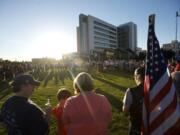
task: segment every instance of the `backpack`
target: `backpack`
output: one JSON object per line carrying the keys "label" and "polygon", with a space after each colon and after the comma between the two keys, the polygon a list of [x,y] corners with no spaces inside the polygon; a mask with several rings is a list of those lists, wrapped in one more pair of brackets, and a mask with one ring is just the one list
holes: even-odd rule
{"label": "backpack", "polygon": [[132,103],[130,107],[130,120],[133,127],[134,124],[135,128],[137,126],[138,128],[141,124],[142,120],[142,112],[143,96],[143,84],[141,84],[138,86],[130,89],[130,90],[132,97]]}

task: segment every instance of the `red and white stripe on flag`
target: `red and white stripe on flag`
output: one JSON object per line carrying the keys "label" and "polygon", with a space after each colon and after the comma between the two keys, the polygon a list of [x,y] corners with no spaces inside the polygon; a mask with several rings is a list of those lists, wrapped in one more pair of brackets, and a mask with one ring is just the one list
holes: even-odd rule
{"label": "red and white stripe on flag", "polygon": [[150,17],[149,15],[149,22],[148,37],[147,46],[146,67],[146,74],[144,84],[144,99],[143,103],[142,134],[145,135],[179,135],[180,133],[180,108],[178,103],[177,102],[177,97],[176,90],[172,81],[172,79],[168,69],[162,53],[160,49],[159,43],[156,37],[154,29],[155,21],[155,15],[151,15]]}

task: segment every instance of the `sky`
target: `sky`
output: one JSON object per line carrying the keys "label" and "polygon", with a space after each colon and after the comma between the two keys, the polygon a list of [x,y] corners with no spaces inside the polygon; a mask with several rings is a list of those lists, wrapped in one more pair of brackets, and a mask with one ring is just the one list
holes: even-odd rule
{"label": "sky", "polygon": [[[180,0],[0,0],[0,58],[4,59],[8,59],[14,61],[28,61],[32,58],[39,58],[46,57],[60,59],[63,53],[77,52],[77,39],[76,28],[79,24],[79,14],[91,15],[105,21],[109,23],[117,26],[131,21],[137,24],[137,46],[146,49],[147,43],[148,19],[149,14],[156,14],[155,29],[157,37],[161,45],[165,43],[169,43],[175,39],[176,19],[176,11],[180,12]],[[180,17],[178,17],[178,39],[180,42]]]}

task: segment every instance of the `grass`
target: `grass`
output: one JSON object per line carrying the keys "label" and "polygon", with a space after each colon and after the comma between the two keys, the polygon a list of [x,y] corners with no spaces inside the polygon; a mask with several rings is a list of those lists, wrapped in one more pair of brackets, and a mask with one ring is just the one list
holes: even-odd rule
{"label": "grass", "polygon": [[[130,73],[120,72],[110,71],[112,72],[97,73],[97,72],[92,74],[92,75],[94,79],[95,87],[101,89],[97,92],[104,94],[108,99],[111,104],[113,113],[112,120],[109,125],[109,134],[112,135],[123,135],[128,134],[128,119],[124,114],[121,109],[122,107],[122,101],[124,94],[125,90],[129,87],[133,87],[135,85],[133,79],[132,75]],[[45,103],[47,102],[47,98],[50,98],[51,102],[51,103],[54,107],[57,103],[56,94],[58,89],[64,87],[66,87],[70,89],[73,94],[72,80],[66,78],[64,86],[62,83],[57,83],[53,80],[50,80],[47,85],[48,86],[43,86],[43,84],[35,91],[31,98],[34,102],[44,109],[45,107]],[[51,123],[50,135],[55,135],[56,131],[56,123],[55,119],[52,118]],[[2,125],[0,125],[0,135],[6,135],[6,132],[5,127],[4,129]],[[0,108],[2,104],[2,103],[12,94],[10,94],[4,98],[0,101]]]}

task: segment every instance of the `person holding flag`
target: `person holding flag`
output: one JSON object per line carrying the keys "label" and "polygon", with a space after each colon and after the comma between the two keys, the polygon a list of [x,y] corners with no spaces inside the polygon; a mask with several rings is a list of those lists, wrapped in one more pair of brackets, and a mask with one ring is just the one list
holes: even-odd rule
{"label": "person holding flag", "polygon": [[168,69],[164,59],[164,57],[160,49],[159,43],[156,37],[154,27],[155,23],[155,15],[150,15],[149,18],[149,25],[148,36],[147,45],[146,66],[145,74],[144,89],[143,114],[143,122],[142,129],[143,127],[142,134],[145,135],[179,135],[180,133],[180,109],[178,104],[177,103],[177,94]]}

